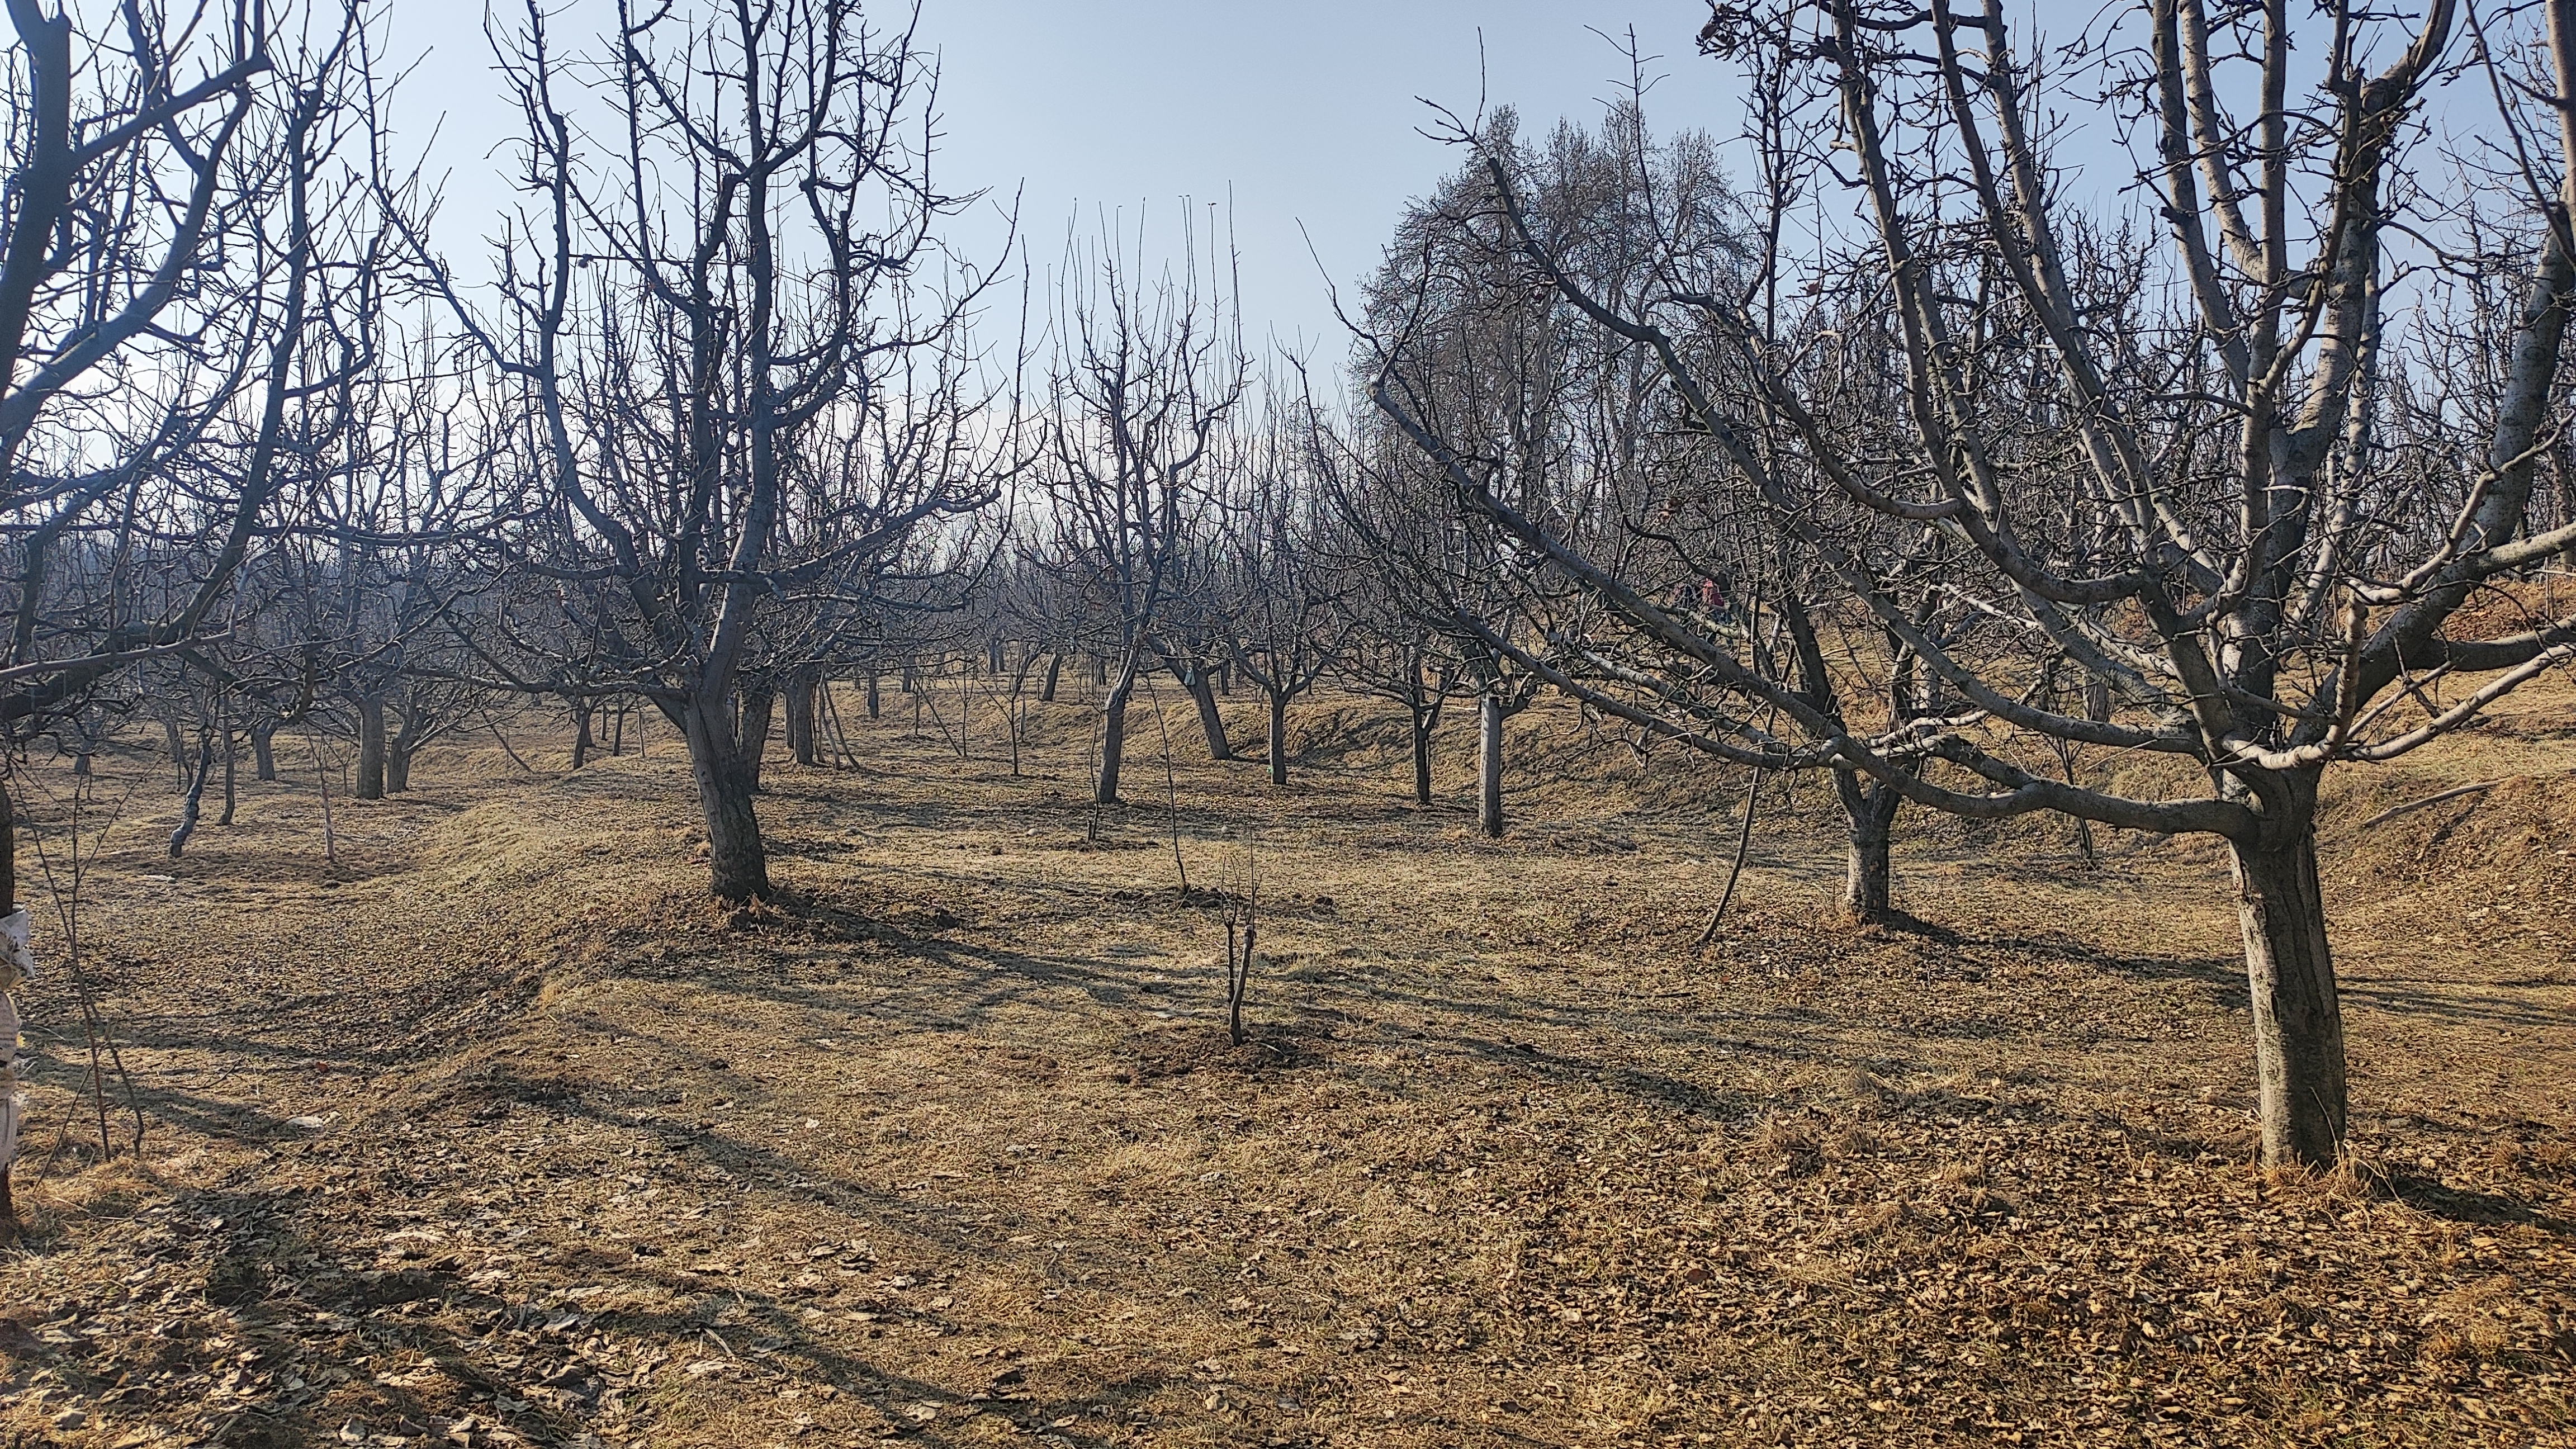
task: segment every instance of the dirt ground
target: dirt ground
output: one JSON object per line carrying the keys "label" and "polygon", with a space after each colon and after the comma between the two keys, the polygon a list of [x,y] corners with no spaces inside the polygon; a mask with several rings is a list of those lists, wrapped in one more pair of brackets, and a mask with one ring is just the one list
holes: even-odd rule
{"label": "dirt ground", "polygon": [[[1738,781],[1584,734],[1562,708],[1516,720],[1514,835],[1490,844],[1468,832],[1464,754],[1443,753],[1443,806],[1408,804],[1400,737],[1358,700],[1301,709],[1295,783],[1274,791],[1254,761],[1211,765],[1172,698],[1173,780],[1149,720],[1128,770],[1130,805],[1091,817],[1082,705],[1038,711],[1014,773],[996,712],[958,755],[953,698],[918,727],[900,695],[873,726],[843,699],[862,769],[771,768],[761,807],[783,900],[744,912],[707,905],[685,768],[670,734],[574,774],[533,717],[508,758],[485,735],[423,758],[405,797],[332,806],[337,865],[326,860],[312,769],[246,789],[240,818],[169,860],[170,770],[142,750],[102,758],[77,975],[49,923],[29,1012],[36,1085],[19,1201],[29,1236],[0,1255],[0,1445],[917,1445],[2552,1444],[2576,1443],[2576,942],[2576,691],[2554,686],[2458,745],[2336,786],[2327,865],[2354,1070],[2358,1171],[2335,1181],[2269,1181],[2250,1165],[2248,1018],[2223,860],[2207,846],[2104,834],[2087,870],[2061,824],[1900,823],[1901,930],[1853,930],[1826,909],[1838,871],[1815,782],[1765,826],[1745,896],[1706,952],[1691,948],[1721,885]],[[1263,903],[1248,1045],[1224,1034],[1220,888],[1238,884],[1248,844]],[[147,1127],[139,1160],[123,1084],[110,1085],[104,1163],[77,985],[115,1037]],[[57,872],[68,867],[70,771],[40,759],[21,778]],[[2487,779],[2492,789],[2360,829],[2386,806]],[[1258,753],[1258,707],[1240,700],[1235,731]]]}

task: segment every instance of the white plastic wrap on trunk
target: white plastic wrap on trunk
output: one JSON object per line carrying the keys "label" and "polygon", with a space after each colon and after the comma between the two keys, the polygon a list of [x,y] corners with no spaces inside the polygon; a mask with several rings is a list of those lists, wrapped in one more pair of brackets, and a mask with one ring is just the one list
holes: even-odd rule
{"label": "white plastic wrap on trunk", "polygon": [[30,945],[31,919],[23,907],[0,920],[0,1173],[5,1173],[14,1160],[24,1101],[19,1089],[20,1022],[13,996],[33,975],[33,959]]}

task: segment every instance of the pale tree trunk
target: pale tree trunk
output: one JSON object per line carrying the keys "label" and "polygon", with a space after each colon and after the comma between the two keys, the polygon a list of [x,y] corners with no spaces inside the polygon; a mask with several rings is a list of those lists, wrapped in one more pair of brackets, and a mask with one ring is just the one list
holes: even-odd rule
{"label": "pale tree trunk", "polygon": [[1226,736],[1225,726],[1217,705],[1209,673],[1194,666],[1176,671],[1194,703],[1212,760],[1221,762],[1233,760],[1234,756]]}
{"label": "pale tree trunk", "polygon": [[276,782],[277,777],[273,743],[274,723],[263,723],[252,728],[249,733],[254,756],[254,775],[258,782]]}
{"label": "pale tree trunk", "polygon": [[1505,709],[1499,694],[1487,693],[1479,699],[1479,802],[1478,825],[1480,833],[1498,839],[1506,833],[1502,781]]}
{"label": "pale tree trunk", "polygon": [[804,768],[818,768],[816,683],[813,678],[800,673],[789,678],[785,686],[786,719],[785,725],[788,748],[795,763]]}
{"label": "pale tree trunk", "polygon": [[178,772],[184,786],[187,769],[187,753],[181,729],[175,714],[163,716],[165,731],[165,745],[174,770]]}
{"label": "pale tree trunk", "polygon": [[1268,691],[1269,713],[1269,737],[1267,751],[1270,781],[1275,787],[1288,785],[1288,766],[1286,744],[1286,719],[1289,697],[1283,689],[1273,688]]}
{"label": "pale tree trunk", "polygon": [[2266,1166],[2332,1167],[2340,1157],[2347,1121],[2346,1057],[2339,1002],[2316,859],[2314,807],[2317,780],[2312,774],[2291,779],[2291,803],[2284,818],[2270,819],[2260,840],[2231,842],[2252,1010],[2263,1157]]}
{"label": "pale tree trunk", "polygon": [[1427,807],[1433,804],[1433,788],[1432,745],[1436,718],[1434,712],[1426,708],[1414,707],[1410,709],[1414,783],[1414,794],[1417,805]]}
{"label": "pale tree trunk", "polygon": [[771,895],[762,836],[754,809],[755,774],[749,765],[750,744],[737,744],[728,701],[721,697],[695,699],[684,712],[683,722],[709,846],[710,890],[716,897],[739,904]]}
{"label": "pale tree trunk", "polygon": [[1120,767],[1122,761],[1127,707],[1139,674],[1139,666],[1132,654],[1121,666],[1116,684],[1110,690],[1104,702],[1101,738],[1101,759],[1094,804],[1117,804]]}
{"label": "pale tree trunk", "polygon": [[385,763],[386,745],[384,699],[377,695],[363,695],[356,702],[359,724],[357,775],[353,793],[357,799],[370,801],[381,800],[385,793]]}

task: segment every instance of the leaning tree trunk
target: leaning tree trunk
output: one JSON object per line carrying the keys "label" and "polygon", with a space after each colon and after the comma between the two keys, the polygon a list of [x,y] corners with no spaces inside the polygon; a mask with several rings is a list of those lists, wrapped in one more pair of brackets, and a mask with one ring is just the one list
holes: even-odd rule
{"label": "leaning tree trunk", "polygon": [[816,680],[800,673],[789,678],[785,686],[787,744],[794,762],[800,767],[816,768],[819,764],[816,736],[817,729]]}
{"label": "leaning tree trunk", "polygon": [[1050,654],[1039,698],[1042,704],[1053,704],[1056,699],[1063,659],[1061,651]]}
{"label": "leaning tree trunk", "polygon": [[264,783],[277,781],[276,764],[273,745],[274,723],[264,723],[251,728],[249,735],[254,755],[255,779]]}
{"label": "leaning tree trunk", "polygon": [[1224,722],[1218,708],[1208,671],[1192,666],[1176,672],[1193,700],[1212,760],[1222,762],[1234,759],[1226,734]]}
{"label": "leaning tree trunk", "polygon": [[1269,737],[1267,751],[1270,781],[1275,787],[1288,785],[1288,769],[1286,745],[1286,719],[1289,697],[1285,689],[1273,688],[1268,691],[1269,711]]}
{"label": "leaning tree trunk", "polygon": [[1502,780],[1505,709],[1499,694],[1488,693],[1479,700],[1479,831],[1488,837],[1499,838],[1505,834],[1505,823]]}
{"label": "leaning tree trunk", "polygon": [[773,894],[766,870],[765,847],[754,809],[756,775],[750,757],[754,747],[747,737],[739,744],[729,716],[728,700],[694,700],[683,716],[693,778],[698,790],[708,842],[711,893],[720,899],[741,904]]}
{"label": "leaning tree trunk", "polygon": [[1427,808],[1433,804],[1432,746],[1435,716],[1432,710],[1416,707],[1411,709],[1414,794],[1417,805]]}
{"label": "leaning tree trunk", "polygon": [[1118,803],[1118,789],[1125,737],[1126,710],[1140,669],[1132,657],[1122,664],[1116,684],[1110,690],[1103,704],[1100,768],[1093,803],[1104,805]]}
{"label": "leaning tree trunk", "polygon": [[2338,1161],[2346,1134],[2347,1100],[2345,1045],[2316,857],[2314,807],[2316,780],[2313,774],[2293,781],[2291,818],[2269,819],[2260,839],[2231,842],[2253,1017],[2263,1159],[2267,1166],[2330,1167]]}
{"label": "leaning tree trunk", "polygon": [[1902,795],[1878,782],[1865,782],[1853,771],[1836,771],[1835,785],[1846,818],[1847,836],[1845,911],[1863,924],[1882,924],[1893,919],[1891,853],[1892,827],[1903,801]]}
{"label": "leaning tree trunk", "polygon": [[386,741],[383,697],[374,695],[363,695],[357,701],[359,728],[357,775],[354,791],[355,798],[370,801],[384,798],[386,781],[385,772]]}

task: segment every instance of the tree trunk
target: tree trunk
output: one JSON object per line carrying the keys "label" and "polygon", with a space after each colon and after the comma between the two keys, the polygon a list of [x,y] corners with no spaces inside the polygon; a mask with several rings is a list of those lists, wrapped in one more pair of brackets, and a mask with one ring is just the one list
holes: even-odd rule
{"label": "tree trunk", "polygon": [[750,744],[738,746],[727,718],[729,702],[720,698],[694,701],[685,715],[687,741],[709,845],[710,890],[715,897],[739,904],[771,896],[764,846],[752,799],[758,782],[749,766]]}
{"label": "tree trunk", "polygon": [[1127,706],[1139,672],[1138,664],[1132,659],[1122,664],[1118,680],[1104,701],[1100,767],[1093,803],[1104,805],[1117,803],[1120,767],[1122,761]]}
{"label": "tree trunk", "polygon": [[1414,795],[1417,805],[1428,808],[1433,802],[1432,746],[1434,723],[1433,713],[1427,709],[1416,707],[1411,709],[1414,783]]}
{"label": "tree trunk", "polygon": [[265,723],[253,727],[248,733],[254,754],[254,774],[257,781],[265,783],[276,781],[277,777],[273,743],[274,723]]}
{"label": "tree trunk", "polygon": [[987,641],[987,664],[986,673],[990,676],[997,677],[1006,672],[1006,641],[997,635]]}
{"label": "tree trunk", "polygon": [[1499,838],[1505,834],[1505,823],[1502,781],[1505,710],[1500,695],[1488,693],[1479,700],[1479,831],[1488,837]]}
{"label": "tree trunk", "polygon": [[595,745],[592,724],[593,707],[587,703],[579,703],[572,708],[576,731],[572,749],[571,768],[575,771],[584,768]]}
{"label": "tree trunk", "polygon": [[414,698],[407,693],[400,715],[400,720],[387,745],[386,772],[386,788],[388,793],[406,793],[409,789],[409,772],[413,758],[422,743],[423,721]]}
{"label": "tree trunk", "polygon": [[881,702],[880,695],[881,673],[876,670],[870,670],[867,675],[865,697],[866,716],[871,720],[878,720],[881,716]]}
{"label": "tree trunk", "polygon": [[2338,1160],[2347,1122],[2346,1060],[2339,1004],[2316,861],[2312,776],[2301,789],[2305,807],[2295,822],[2278,822],[2263,842],[2231,842],[2252,1008],[2264,1164],[2273,1167],[2330,1167]]}
{"label": "tree trunk", "polygon": [[1194,702],[1212,760],[1222,762],[1234,759],[1226,734],[1225,726],[1217,705],[1209,673],[1194,666],[1177,672]]}
{"label": "tree trunk", "polygon": [[816,768],[819,763],[816,741],[817,710],[816,705],[816,680],[801,673],[790,677],[786,683],[786,733],[788,746],[795,763],[801,767]]}
{"label": "tree trunk", "polygon": [[180,775],[184,787],[187,771],[187,756],[184,739],[177,719],[174,713],[163,717],[166,748],[174,768]]}
{"label": "tree trunk", "polygon": [[742,691],[739,738],[742,768],[753,791],[759,790],[767,745],[772,731],[777,695],[774,689],[763,687]]}
{"label": "tree trunk", "polygon": [[[4,992],[0,994],[0,1025],[6,1028],[6,1037],[0,1037],[0,1116],[7,1120],[0,1123],[0,1147],[0,1238],[15,1239],[18,1225],[13,1196],[12,1174],[18,1130],[16,1054],[20,1025],[15,1008]],[[15,814],[6,784],[0,782],[0,918],[18,910],[15,893]],[[15,967],[0,972],[0,987],[15,987]]]}
{"label": "tree trunk", "polygon": [[1863,781],[1854,771],[1837,771],[1835,784],[1846,817],[1847,837],[1845,911],[1860,923],[1881,924],[1893,919],[1891,853],[1892,826],[1904,797],[1881,784]]}
{"label": "tree trunk", "polygon": [[224,728],[224,788],[223,809],[217,824],[228,827],[234,823],[237,805],[237,738],[227,719]]}
{"label": "tree trunk", "polygon": [[1050,704],[1055,703],[1063,660],[1062,652],[1051,653],[1039,698],[1041,703]]}
{"label": "tree trunk", "polygon": [[1284,786],[1289,782],[1286,745],[1286,719],[1289,697],[1285,690],[1273,689],[1268,691],[1270,723],[1267,753],[1270,781],[1275,786]]}
{"label": "tree trunk", "polygon": [[381,800],[385,793],[385,767],[386,741],[383,697],[375,695],[362,695],[357,701],[359,728],[357,775],[353,793],[356,799],[371,801]]}

